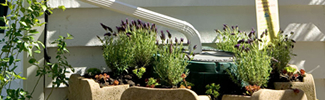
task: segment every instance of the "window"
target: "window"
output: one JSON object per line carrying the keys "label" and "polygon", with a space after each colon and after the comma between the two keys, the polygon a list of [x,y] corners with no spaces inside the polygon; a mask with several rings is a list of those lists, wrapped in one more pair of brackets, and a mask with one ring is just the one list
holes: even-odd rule
{"label": "window", "polygon": [[[0,16],[3,17],[1,16],[6,16],[7,14],[8,8],[9,7],[5,6],[0,5]],[[1,21],[0,22],[0,26],[5,26],[5,23]],[[0,3],[5,3],[6,0],[0,0]],[[4,33],[4,30],[0,30],[0,33]]]}

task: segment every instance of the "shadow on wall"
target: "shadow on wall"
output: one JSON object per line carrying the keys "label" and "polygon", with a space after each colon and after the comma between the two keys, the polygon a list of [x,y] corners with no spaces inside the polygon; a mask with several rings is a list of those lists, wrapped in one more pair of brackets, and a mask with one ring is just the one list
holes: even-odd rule
{"label": "shadow on wall", "polygon": [[288,33],[293,32],[295,33],[290,37],[297,41],[324,41],[325,39],[325,34],[321,32],[321,31],[317,26],[312,23],[292,23],[290,24],[285,28],[284,33]]}
{"label": "shadow on wall", "polygon": [[310,5],[324,5],[325,4],[325,0],[311,0],[309,4]]}

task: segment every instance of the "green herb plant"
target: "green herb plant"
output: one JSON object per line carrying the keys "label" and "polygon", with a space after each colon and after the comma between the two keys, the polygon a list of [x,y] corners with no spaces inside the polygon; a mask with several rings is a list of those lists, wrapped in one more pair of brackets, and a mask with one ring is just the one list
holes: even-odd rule
{"label": "green herb plant", "polygon": [[215,31],[219,34],[217,36],[218,42],[217,44],[216,42],[217,49],[230,52],[235,52],[238,50],[233,46],[236,45],[238,40],[241,39],[247,35],[244,34],[246,34],[245,32],[241,32],[238,27],[239,26],[234,26],[228,27],[225,23],[222,31],[218,30]]}
{"label": "green herb plant", "polygon": [[[236,53],[235,52],[234,62],[236,63],[237,67],[232,68],[231,71],[228,71],[232,80],[240,86],[253,85],[262,86],[266,87],[269,79],[270,74],[272,70],[270,66],[271,60],[270,62],[271,58],[268,54],[268,51],[265,49],[260,50],[258,45],[264,42],[262,40],[257,38],[257,36],[249,36],[248,34],[249,39],[246,40],[244,39],[239,40],[237,45],[233,46],[238,49]],[[267,32],[264,32],[261,36],[261,38],[265,35],[267,35]],[[235,73],[230,73],[230,72],[234,72]]]}
{"label": "green herb plant", "polygon": [[215,83],[211,83],[213,84],[208,85],[210,84],[206,85],[206,87],[207,91],[205,92],[207,95],[211,95],[213,98],[217,98],[219,96],[219,92],[218,92],[220,88],[220,84],[216,85]]}
{"label": "green herb plant", "polygon": [[131,21],[129,22],[127,18],[126,21],[121,21],[121,26],[116,27],[118,32],[113,32],[113,30],[109,27],[101,23],[102,27],[108,32],[104,35],[104,40],[99,37],[98,37],[103,44],[104,53],[103,55],[105,59],[107,65],[116,75],[120,75],[124,72],[128,72],[127,70],[131,68],[136,68],[146,67],[150,64],[152,60],[152,56],[156,53],[157,47],[155,44],[156,40],[156,31],[155,24],[150,25],[149,23],[145,23],[140,20],[135,21]]}
{"label": "green herb plant", "polygon": [[143,75],[146,71],[146,68],[144,67],[143,67],[136,69],[132,70],[135,75],[139,78],[141,79]]}
{"label": "green herb plant", "polygon": [[6,26],[1,26],[0,29],[5,31],[4,36],[0,41],[1,44],[3,44],[0,55],[1,56],[0,63],[0,90],[1,88],[0,94],[4,93],[3,90],[6,90],[7,96],[0,95],[0,99],[12,100],[25,99],[31,98],[32,93],[29,93],[21,88],[11,88],[11,82],[15,80],[25,80],[27,79],[19,75],[21,74],[14,71],[18,66],[17,63],[21,61],[18,59],[18,55],[24,52],[27,52],[28,58],[29,63],[34,65],[38,67],[38,70],[43,69],[39,65],[35,58],[35,54],[41,53],[41,47],[45,48],[44,47],[43,43],[34,39],[35,34],[40,33],[33,27],[37,27],[46,24],[41,22],[38,18],[44,15],[47,10],[50,14],[52,9],[47,6],[46,1],[39,2],[35,0],[14,0],[8,1],[6,0],[5,3],[1,3],[2,6],[7,6],[10,10],[10,14],[0,17],[0,20],[4,22]]}
{"label": "green herb plant", "polygon": [[93,76],[101,73],[101,70],[97,68],[90,68],[86,71],[89,76]]}
{"label": "green herb plant", "polygon": [[[168,37],[170,38],[166,40],[166,36],[165,35],[163,31],[161,31],[161,36],[160,36],[162,41],[160,42],[162,43],[159,47],[158,54],[156,54],[155,59],[154,67],[154,71],[158,74],[160,79],[168,85],[170,86],[177,87],[177,84],[183,80],[182,75],[184,74],[187,76],[189,72],[188,73],[188,69],[186,69],[187,64],[188,66],[188,61],[192,59],[187,55],[188,54],[182,52],[183,44],[183,39],[181,38],[179,42],[176,37],[174,41],[171,39],[171,35],[167,29]],[[196,47],[195,45],[193,49],[197,48]],[[166,45],[165,43],[164,45],[165,41],[167,41]],[[175,45],[173,44],[174,42],[175,44]],[[186,58],[187,56],[188,58],[188,59]]]}
{"label": "green herb plant", "polygon": [[[273,59],[271,63],[272,63],[272,66],[276,71],[281,72],[288,64],[291,59],[292,56],[297,56],[291,52],[293,52],[293,50],[295,41],[288,36],[289,35],[284,35],[282,31],[280,31],[277,37],[273,39],[272,43],[268,46],[269,52],[269,54]],[[291,32],[291,35],[295,33]]]}
{"label": "green herb plant", "polygon": [[149,87],[154,88],[156,86],[160,85],[158,81],[156,80],[158,79],[155,79],[152,77],[148,79],[146,79],[146,85],[147,83],[146,87]]}

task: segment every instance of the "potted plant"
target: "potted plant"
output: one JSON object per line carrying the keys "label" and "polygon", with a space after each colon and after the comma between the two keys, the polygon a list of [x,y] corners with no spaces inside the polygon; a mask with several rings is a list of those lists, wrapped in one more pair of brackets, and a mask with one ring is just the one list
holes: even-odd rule
{"label": "potted plant", "polygon": [[[145,73],[148,66],[152,64],[152,60],[154,53],[156,53],[157,46],[156,45],[156,31],[155,24],[145,23],[140,20],[134,21],[130,21],[129,22],[127,18],[125,21],[121,20],[121,25],[116,27],[117,32],[114,32],[113,29],[103,24],[100,25],[106,30],[103,38],[97,36],[103,44],[103,55],[105,59],[107,65],[113,72],[100,72],[94,69],[88,69],[88,77],[93,79],[87,79],[80,77],[80,75],[71,76],[71,85],[74,85],[77,92],[70,95],[80,95],[83,97],[79,99],[93,99],[110,99],[119,100],[124,90],[130,86],[141,85],[145,84],[143,76]],[[84,87],[83,90],[77,89],[80,87]]]}
{"label": "potted plant", "polygon": [[[244,35],[236,33],[224,34],[220,37],[226,37],[226,38],[222,38],[222,39],[226,40],[218,43],[220,44],[235,44],[231,47],[228,45],[220,45],[225,47],[222,48],[235,48],[230,50],[235,53],[234,60],[237,66],[227,71],[228,72],[233,81],[239,85],[239,86],[243,87],[244,93],[244,94],[248,96],[239,96],[223,95],[223,99],[226,98],[242,98],[242,100],[247,99],[252,99],[250,98],[259,94],[254,94],[260,90],[265,91],[263,88],[269,88],[267,82],[268,84],[270,76],[272,69],[271,64],[274,64],[275,59],[272,54],[275,54],[272,47],[275,43],[276,42],[272,42],[270,46],[264,48],[263,49],[261,44],[267,44],[261,40],[264,39],[262,38],[268,34],[267,30],[264,32],[259,36],[255,35],[255,32],[253,28],[252,31],[248,34],[244,33]],[[228,33],[229,29],[225,24],[224,28],[224,32],[217,31],[220,33]],[[231,37],[232,39],[239,40],[235,43],[234,40],[227,40],[227,38],[228,37]],[[287,45],[291,47],[291,43],[287,43],[286,46]],[[233,30],[238,28],[234,27],[236,28],[232,28]],[[289,40],[293,43],[294,41]],[[277,41],[280,42],[284,42],[282,41]],[[290,52],[288,53],[286,54],[290,54]],[[269,91],[267,92],[271,92],[273,91]]]}
{"label": "potted plant", "polygon": [[[294,43],[297,43],[287,35],[286,35],[282,33],[284,32],[280,31],[277,36],[267,48],[268,50],[269,48],[269,55],[272,57],[271,66],[273,69],[272,73],[271,73],[269,85],[270,87],[278,90],[281,89],[286,89],[297,88],[302,90],[306,93],[309,100],[316,100],[316,96],[315,85],[313,77],[311,74],[307,74],[304,69],[300,69],[300,70],[294,65],[292,65],[288,64],[291,59],[292,56],[296,56],[296,55],[292,53],[294,47]],[[292,31],[290,34],[294,34]]]}

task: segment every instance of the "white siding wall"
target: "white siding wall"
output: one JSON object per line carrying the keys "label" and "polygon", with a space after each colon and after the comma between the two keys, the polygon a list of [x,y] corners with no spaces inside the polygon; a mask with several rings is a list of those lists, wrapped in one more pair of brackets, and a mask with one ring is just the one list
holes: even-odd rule
{"label": "white siding wall", "polygon": [[[120,24],[120,20],[124,20],[125,18],[134,19],[134,18],[114,12],[86,4],[80,1],[70,0],[50,0],[49,5],[56,7],[60,5],[64,5],[68,8],[66,11],[54,10],[54,14],[49,16],[48,36],[47,38],[49,43],[61,35],[65,36],[67,32],[74,35],[75,39],[68,41],[69,49],[71,53],[68,56],[68,60],[71,65],[79,69],[79,72],[83,72],[87,68],[93,67],[102,68],[106,66],[102,56],[102,52],[99,41],[97,40],[96,35],[101,36],[105,32],[101,27],[99,23],[104,23],[109,26],[114,27]],[[324,0],[279,0],[279,8],[280,28],[288,32],[293,31],[296,33],[294,37],[298,42],[296,43],[294,51],[298,56],[293,58],[291,63],[296,64],[301,68],[303,68],[309,73],[313,74],[316,84],[317,96],[320,100],[325,99],[324,92],[325,94],[325,76],[323,71],[325,71],[325,42],[325,15]],[[146,0],[119,0],[133,5],[140,6],[167,15],[189,22],[200,32],[203,43],[214,43],[216,34],[214,29],[221,29],[223,25],[221,24],[237,25],[244,31],[249,31],[252,27],[256,29],[255,0],[172,0],[154,0],[150,1]],[[55,91],[56,92],[61,92],[52,94],[53,100],[60,100],[65,98],[64,93],[68,93],[66,89],[62,88]],[[50,56],[52,56],[52,61],[55,57],[55,46],[48,43]],[[174,36],[180,37],[184,37],[183,35],[175,31],[171,30]],[[49,78],[46,78],[46,85],[49,85],[50,82]],[[168,28],[158,27],[158,30],[165,30]],[[47,96],[49,88],[44,91]]]}

